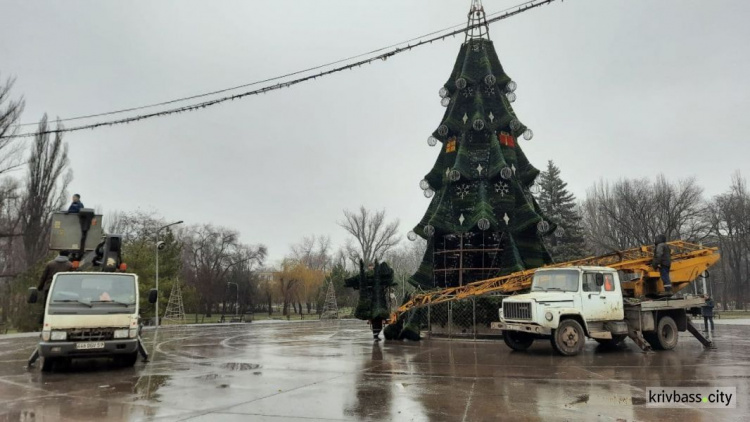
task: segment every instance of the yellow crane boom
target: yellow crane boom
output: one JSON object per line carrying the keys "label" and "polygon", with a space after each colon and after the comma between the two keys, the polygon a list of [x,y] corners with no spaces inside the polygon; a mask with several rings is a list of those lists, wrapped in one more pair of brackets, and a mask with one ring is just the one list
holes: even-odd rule
{"label": "yellow crane boom", "polygon": [[[658,271],[651,266],[654,246],[642,246],[640,247],[604,255],[550,265],[543,268],[552,268],[582,266],[601,266],[613,268],[619,271],[624,295],[631,297],[642,297],[663,292],[663,288]],[[416,295],[397,309],[391,316],[389,323],[395,323],[403,313],[427,305],[459,300],[470,297],[492,293],[513,294],[530,288],[532,279],[536,269],[531,269],[455,287],[428,292]],[[720,259],[718,248],[702,246],[682,241],[668,242],[672,255],[672,261],[670,271],[673,292],[677,292],[685,287]]]}

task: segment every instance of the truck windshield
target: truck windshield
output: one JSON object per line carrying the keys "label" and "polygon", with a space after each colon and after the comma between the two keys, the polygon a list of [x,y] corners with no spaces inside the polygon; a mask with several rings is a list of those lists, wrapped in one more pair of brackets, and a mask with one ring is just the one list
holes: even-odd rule
{"label": "truck windshield", "polygon": [[578,291],[579,277],[580,274],[578,270],[555,270],[553,271],[542,271],[535,273],[532,283],[532,291]]}
{"label": "truck windshield", "polygon": [[130,306],[135,304],[135,280],[134,275],[105,273],[99,274],[85,274],[67,273],[57,275],[51,292],[50,305],[61,305],[82,304],[89,307],[96,306],[125,305]]}

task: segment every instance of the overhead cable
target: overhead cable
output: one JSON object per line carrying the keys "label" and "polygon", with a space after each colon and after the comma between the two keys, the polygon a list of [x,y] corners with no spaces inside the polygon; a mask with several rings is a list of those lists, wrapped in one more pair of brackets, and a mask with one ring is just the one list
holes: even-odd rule
{"label": "overhead cable", "polygon": [[[32,137],[45,134],[71,132],[135,122],[156,117],[160,117],[188,111],[192,111],[243,98],[248,96],[262,94],[319,78],[374,62],[378,60],[386,60],[391,57],[424,45],[466,32],[484,23],[455,30],[429,38],[423,37],[443,32],[444,30],[437,31],[411,40],[420,40],[414,44],[409,43],[405,46],[393,48],[394,45],[377,49],[370,52],[292,73],[217,91],[168,101],[161,103],[102,113],[59,120],[66,121],[97,117],[159,106],[212,95],[229,91],[244,87],[277,80],[319,69],[364,56],[368,56],[390,49],[386,52],[342,66],[310,75],[253,90],[174,108],[145,114],[83,125],[68,127],[60,127],[39,132],[31,132],[4,136],[0,138],[19,138]],[[488,16],[486,20],[487,25],[554,1],[556,0],[531,0]],[[399,42],[396,46],[404,44]]]}

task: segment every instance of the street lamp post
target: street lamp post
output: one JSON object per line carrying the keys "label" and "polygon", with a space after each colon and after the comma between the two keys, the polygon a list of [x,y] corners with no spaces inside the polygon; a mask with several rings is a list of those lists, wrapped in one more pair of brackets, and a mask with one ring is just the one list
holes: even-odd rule
{"label": "street lamp post", "polygon": [[159,251],[160,247],[159,242],[159,235],[160,231],[166,228],[183,223],[183,221],[181,220],[176,222],[165,225],[157,229],[156,234],[155,261],[155,288],[157,292],[157,299],[155,309],[155,323],[158,328],[159,325],[159,293],[158,295],[159,287]]}

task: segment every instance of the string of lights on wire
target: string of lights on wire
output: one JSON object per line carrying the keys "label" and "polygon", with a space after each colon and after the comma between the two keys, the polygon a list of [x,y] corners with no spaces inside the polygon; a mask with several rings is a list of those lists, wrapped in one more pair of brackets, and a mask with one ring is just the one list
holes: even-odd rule
{"label": "string of lights on wire", "polygon": [[[352,69],[381,60],[385,61],[391,57],[431,43],[476,29],[479,25],[471,25],[458,29],[453,29],[461,25],[455,26],[420,36],[404,42],[381,48],[355,56],[291,73],[220,90],[148,105],[107,112],[56,120],[58,127],[54,129],[16,134],[0,137],[0,139],[34,137],[39,135],[79,131],[135,122],[157,117],[162,117],[184,112],[193,111],[220,104],[289,87],[347,70]],[[366,56],[366,58],[338,67],[294,79],[265,86],[257,89],[169,109],[133,116],[70,127],[62,127],[61,122],[106,116],[172,104],[227,92],[238,89],[288,78],[359,58]],[[534,8],[554,2],[556,0],[530,0],[487,16],[486,24],[490,24],[519,14]],[[25,123],[18,126],[36,125],[38,123]],[[399,47],[405,43],[408,45]],[[410,43],[417,40],[415,44]]]}

